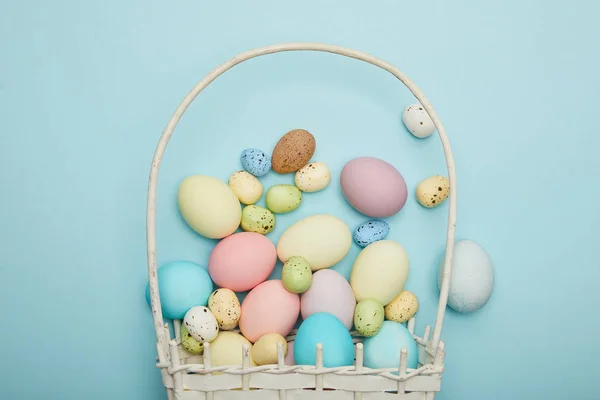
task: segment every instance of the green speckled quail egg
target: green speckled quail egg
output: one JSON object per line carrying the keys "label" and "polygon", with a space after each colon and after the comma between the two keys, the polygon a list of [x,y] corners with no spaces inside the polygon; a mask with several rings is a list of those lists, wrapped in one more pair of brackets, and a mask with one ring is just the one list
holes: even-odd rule
{"label": "green speckled quail egg", "polygon": [[312,283],[312,269],[310,264],[303,257],[297,256],[292,256],[284,263],[282,271],[282,283],[286,290],[292,293],[303,293],[309,289]]}
{"label": "green speckled quail egg", "polygon": [[188,352],[192,354],[199,355],[203,353],[203,344],[196,340],[187,330],[183,323],[180,330],[181,340],[182,347]]}
{"label": "green speckled quail egg", "polygon": [[421,104],[417,103],[409,106],[404,110],[402,117],[403,122],[407,129],[417,138],[425,138],[431,135],[435,130],[435,125]]}
{"label": "green speckled quail egg", "polygon": [[419,183],[416,189],[416,196],[419,203],[425,207],[430,208],[438,206],[446,200],[449,195],[450,190],[450,186],[448,178],[441,176],[432,176]]}
{"label": "green speckled quail egg", "polygon": [[247,232],[256,232],[264,235],[267,234],[273,230],[275,226],[276,219],[273,213],[269,209],[254,205],[248,205],[242,210],[241,229]]}
{"label": "green speckled quail egg", "polygon": [[354,325],[358,333],[363,336],[368,337],[376,335],[380,330],[384,320],[384,308],[382,304],[375,300],[369,298],[362,300],[356,305],[354,313]]}

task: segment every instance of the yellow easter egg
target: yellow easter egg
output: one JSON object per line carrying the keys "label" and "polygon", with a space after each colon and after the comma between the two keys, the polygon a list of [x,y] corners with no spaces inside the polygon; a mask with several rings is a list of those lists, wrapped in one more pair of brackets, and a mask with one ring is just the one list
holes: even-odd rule
{"label": "yellow easter egg", "polygon": [[181,183],[178,190],[178,206],[184,220],[195,232],[207,238],[216,239],[224,238],[235,232],[240,224],[242,214],[241,205],[235,194],[228,185],[213,177],[201,175],[193,175],[185,178]]}
{"label": "yellow easter egg", "polygon": [[252,347],[251,354],[252,359],[259,365],[276,364],[277,362],[277,342],[282,342],[284,353],[284,358],[287,354],[287,342],[283,336],[277,333],[267,333],[259,338]]}
{"label": "yellow easter egg", "polygon": [[387,304],[395,298],[402,290],[408,278],[409,270],[409,260],[407,254],[402,246],[397,242],[390,240],[381,240],[372,243],[363,249],[358,255],[353,265],[350,278],[350,283],[357,301],[370,298],[377,301],[383,305]]}
{"label": "yellow easter egg", "polygon": [[[211,363],[213,367],[226,366],[241,366],[243,361],[242,353],[244,344],[247,344],[249,349],[251,348],[252,344],[243,336],[238,333],[227,331],[220,331],[217,336],[210,344]],[[250,366],[256,366],[256,364],[250,356]]]}
{"label": "yellow easter egg", "polygon": [[280,237],[277,247],[277,253],[280,261],[284,263],[292,256],[299,256],[305,259],[311,266],[313,271],[331,267],[343,259],[351,248],[352,236],[349,227],[340,219],[332,215],[318,214],[301,219],[289,227]]}

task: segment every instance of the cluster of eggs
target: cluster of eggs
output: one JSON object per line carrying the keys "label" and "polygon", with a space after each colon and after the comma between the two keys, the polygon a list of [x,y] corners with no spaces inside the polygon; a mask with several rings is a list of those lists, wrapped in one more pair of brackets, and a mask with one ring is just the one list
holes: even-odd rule
{"label": "cluster of eggs", "polygon": [[[295,222],[283,232],[276,245],[266,235],[274,229],[277,214],[291,212],[300,206],[303,194],[322,190],[330,184],[331,174],[325,163],[311,160],[316,148],[315,138],[307,130],[297,129],[286,133],[278,142],[271,155],[254,148],[243,150],[240,159],[243,169],[234,173],[227,184],[209,176],[197,175],[185,178],[178,189],[178,206],[184,220],[193,230],[204,237],[219,240],[211,252],[207,268],[188,261],[175,261],[157,269],[163,316],[181,321],[181,344],[191,354],[202,354],[204,343],[211,343],[211,362],[214,367],[242,363],[242,345],[251,345],[251,366],[277,363],[277,343],[282,343],[287,364],[314,364],[316,360],[315,346],[319,343],[323,345],[323,364],[328,367],[351,365],[354,360],[354,348],[350,332],[353,328],[364,337],[364,366],[374,368],[398,367],[401,348],[408,349],[408,368],[417,368],[417,344],[403,323],[414,316],[419,307],[417,297],[405,288],[410,268],[408,255],[399,243],[387,239],[390,227],[383,219],[399,212],[407,201],[407,186],[400,172],[390,163],[374,157],[358,157],[346,163],[339,176],[344,197],[353,208],[370,219],[351,230],[341,219],[329,214],[312,215]],[[450,189],[446,177],[436,176],[423,180],[416,188],[416,199],[426,207],[436,207],[446,199]],[[274,185],[266,191],[266,209],[255,204],[263,196],[263,186],[259,179],[271,170],[279,174],[295,173],[294,185]],[[347,255],[353,242],[362,248],[353,264],[349,280],[331,268]],[[473,276],[474,265],[480,261],[470,256],[469,246],[463,246],[469,276]],[[279,260],[283,265],[281,279],[268,279]],[[288,343],[286,339],[298,321],[299,316],[301,320],[295,339]],[[241,304],[237,293],[248,292]],[[145,295],[150,305],[149,287]]]}

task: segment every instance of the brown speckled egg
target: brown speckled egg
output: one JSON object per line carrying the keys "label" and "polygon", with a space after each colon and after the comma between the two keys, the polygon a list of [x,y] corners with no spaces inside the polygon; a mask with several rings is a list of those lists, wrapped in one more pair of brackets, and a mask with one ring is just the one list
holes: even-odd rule
{"label": "brown speckled egg", "polygon": [[413,293],[407,290],[402,290],[390,303],[385,306],[385,316],[387,320],[395,321],[401,323],[406,322],[415,315],[419,307],[418,299]]}
{"label": "brown speckled egg", "polygon": [[221,288],[214,291],[210,296],[208,300],[208,307],[215,317],[221,330],[231,330],[237,327],[241,314],[241,308],[239,300],[235,293],[231,290],[226,288]]}
{"label": "brown speckled egg", "polygon": [[436,207],[445,201],[449,195],[450,190],[450,186],[448,178],[441,176],[432,176],[420,182],[416,189],[416,196],[419,203],[425,207],[430,208]]}
{"label": "brown speckled egg", "polygon": [[278,142],[275,147],[272,154],[272,170],[280,174],[284,174],[296,171],[305,166],[313,155],[316,147],[316,142],[314,136],[304,129],[294,129],[285,134]]}

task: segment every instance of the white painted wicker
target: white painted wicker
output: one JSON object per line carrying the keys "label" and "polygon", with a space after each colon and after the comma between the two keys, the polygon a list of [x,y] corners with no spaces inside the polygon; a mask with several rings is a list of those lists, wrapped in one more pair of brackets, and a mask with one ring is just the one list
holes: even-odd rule
{"label": "white painted wicker", "polygon": [[[453,156],[444,128],[432,106],[417,86],[398,69],[386,62],[366,53],[338,46],[318,43],[284,43],[254,49],[240,54],[214,69],[193,87],[177,108],[161,136],[153,158],[150,175],[147,205],[147,255],[151,305],[157,341],[157,368],[161,369],[162,379],[169,399],[201,400],[226,399],[329,399],[350,400],[403,399],[407,400],[432,399],[440,389],[445,356],[444,343],[440,339],[447,301],[456,225],[456,177]],[[363,354],[362,339],[354,331],[355,353],[355,366],[325,368],[322,364],[322,349],[319,344],[316,349],[317,361],[313,366],[284,366],[283,348],[279,348],[278,364],[249,368],[249,348],[243,348],[243,364],[226,367],[210,368],[210,344],[205,345],[204,356],[192,356],[181,347],[179,333],[180,321],[174,321],[176,337],[172,338],[162,315],[157,278],[156,251],[156,203],[158,176],[161,161],[169,140],[180,118],[197,95],[220,75],[241,62],[263,55],[287,51],[317,51],[333,53],[364,61],[388,71],[403,83],[423,106],[433,121],[444,150],[450,186],[448,222],[443,277],[433,333],[427,325],[422,337],[414,334],[415,319],[407,321],[407,327],[417,341],[419,364],[416,370],[406,368],[406,349],[401,352],[399,369],[370,369],[363,366]],[[287,339],[294,339],[295,331]]]}

